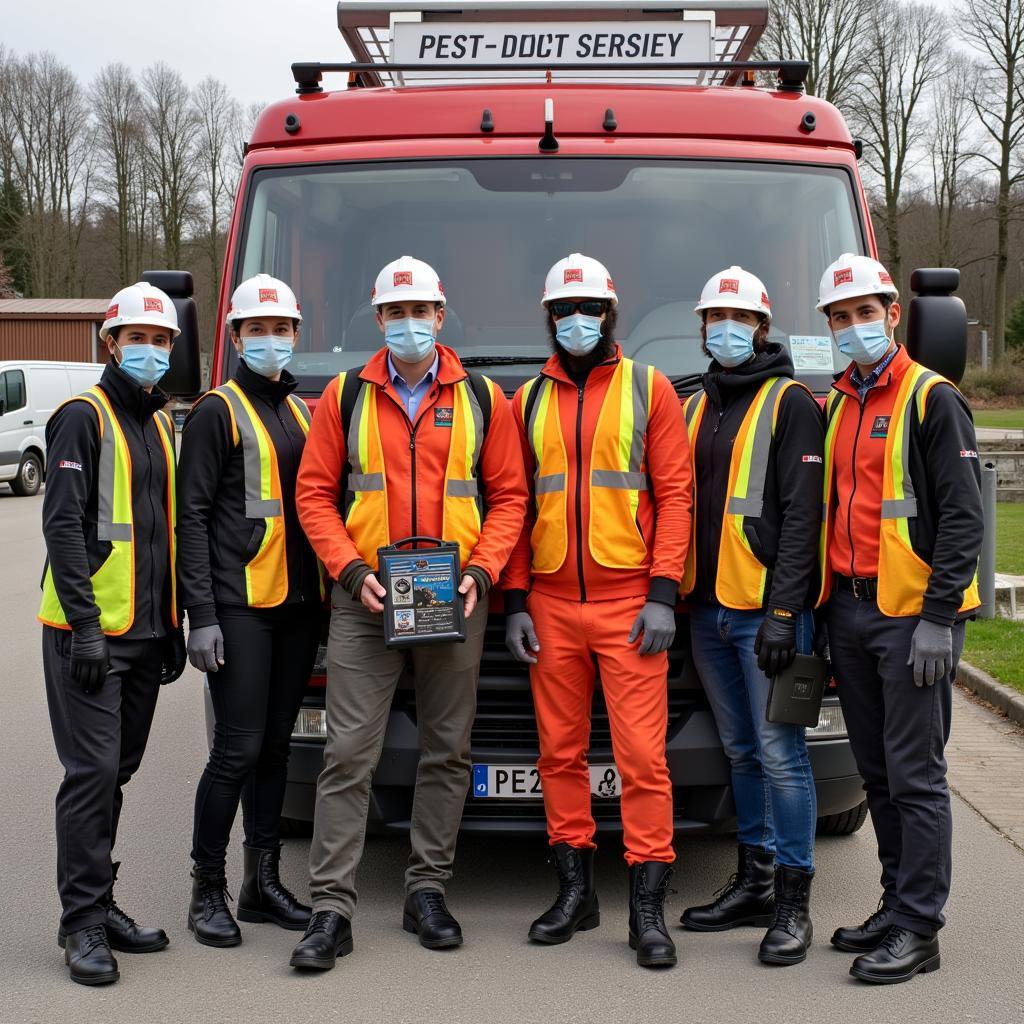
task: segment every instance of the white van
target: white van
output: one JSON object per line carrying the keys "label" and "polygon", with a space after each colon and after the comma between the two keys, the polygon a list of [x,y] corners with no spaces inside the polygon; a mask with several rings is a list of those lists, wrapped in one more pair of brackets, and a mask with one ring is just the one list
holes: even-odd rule
{"label": "white van", "polygon": [[104,369],[104,364],[21,360],[15,361],[0,361],[0,482],[8,482],[16,495],[31,496],[39,491],[46,469],[45,427],[50,416],[60,404],[97,383]]}

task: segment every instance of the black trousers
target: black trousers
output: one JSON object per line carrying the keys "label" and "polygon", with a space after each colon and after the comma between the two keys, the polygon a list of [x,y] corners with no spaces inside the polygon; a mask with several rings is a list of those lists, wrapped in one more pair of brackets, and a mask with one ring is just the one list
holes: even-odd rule
{"label": "black trousers", "polygon": [[930,687],[914,685],[912,667],[907,664],[912,636],[918,617],[892,618],[883,615],[873,601],[859,601],[847,592],[835,591],[827,605],[832,665],[854,755],[863,780],[882,867],[883,903],[894,911],[895,923],[931,937],[945,922],[943,911],[951,884],[952,818],[944,752],[950,729],[953,681],[964,641],[964,623],[953,626],[953,672]]}
{"label": "black trousers", "polygon": [[316,656],[320,633],[319,607],[305,604],[274,609],[218,608],[218,619],[224,638],[224,665],[208,678],[215,719],[213,746],[196,794],[192,858],[199,869],[223,871],[231,829],[241,800],[245,841],[250,847],[268,849],[279,842],[279,821],[285,793],[291,734]]}
{"label": "black trousers", "polygon": [[56,800],[57,878],[63,911],[61,923],[69,933],[105,920],[104,898],[113,884],[111,850],[115,844],[123,798],[123,789],[140,765],[147,743],[159,693],[164,640],[109,640],[111,668],[102,687],[96,693],[85,695],[70,675],[71,632],[44,626],[42,640],[44,678],[54,743],[65,772]]}

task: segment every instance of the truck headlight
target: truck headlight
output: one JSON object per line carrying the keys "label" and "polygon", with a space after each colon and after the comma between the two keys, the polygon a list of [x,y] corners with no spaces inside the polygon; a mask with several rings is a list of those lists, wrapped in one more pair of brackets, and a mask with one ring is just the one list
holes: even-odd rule
{"label": "truck headlight", "polygon": [[820,711],[819,722],[817,726],[806,730],[806,737],[809,740],[846,738],[847,730],[841,706],[837,704],[823,704]]}
{"label": "truck headlight", "polygon": [[325,709],[304,707],[299,710],[292,733],[292,739],[303,740],[318,740],[325,739],[327,735],[326,714]]}

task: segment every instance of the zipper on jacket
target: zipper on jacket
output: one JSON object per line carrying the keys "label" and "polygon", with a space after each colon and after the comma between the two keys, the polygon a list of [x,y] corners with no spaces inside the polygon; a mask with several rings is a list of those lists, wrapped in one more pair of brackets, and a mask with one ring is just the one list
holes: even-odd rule
{"label": "zipper on jacket", "polygon": [[410,536],[417,536],[417,504],[416,481],[416,433],[419,425],[409,422],[409,444],[411,467],[411,527]]}
{"label": "zipper on jacket", "polygon": [[[303,603],[305,592],[305,561],[301,544],[298,545],[298,551],[294,551],[294,545],[289,545],[288,540],[287,517],[282,503],[281,514],[282,526],[285,532],[286,559],[285,572],[289,574],[288,555],[289,551],[297,559],[298,569],[297,591],[298,601]],[[301,459],[301,451],[297,452],[293,432],[287,420],[281,413],[281,406],[289,401],[286,397],[276,404],[270,403],[292,451],[293,458]],[[294,415],[291,423],[295,424]]]}
{"label": "zipper on jacket", "polygon": [[[141,428],[142,438],[146,449],[149,466],[149,473],[147,481],[147,486],[153,517],[151,523],[149,541],[151,567],[155,567],[158,563],[158,554],[155,548],[155,527],[158,513],[153,499],[154,483],[152,448],[146,436],[146,428],[144,423]],[[157,637],[156,625],[161,602],[155,586],[156,573],[151,571],[150,577],[152,606],[150,623],[151,637]],[[172,572],[173,568],[168,562],[168,571]]]}
{"label": "zipper on jacket", "polygon": [[859,402],[859,412],[851,462],[852,484],[847,511],[847,529],[851,553],[850,566],[850,578],[856,576],[854,568],[855,557],[854,538],[852,527],[852,510],[857,484],[856,462],[864,411],[867,395]]}
{"label": "zipper on jacket", "polygon": [[582,482],[583,470],[582,447],[582,422],[584,398],[584,387],[577,385],[578,398],[576,424],[576,442],[577,474],[575,496],[576,519],[577,529],[577,564],[581,602],[585,603],[587,599],[584,575],[583,543],[582,500]]}

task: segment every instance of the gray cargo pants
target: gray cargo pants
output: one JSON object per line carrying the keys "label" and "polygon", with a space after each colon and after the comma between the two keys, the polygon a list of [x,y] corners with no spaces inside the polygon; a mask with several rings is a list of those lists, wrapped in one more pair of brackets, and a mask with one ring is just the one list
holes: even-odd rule
{"label": "gray cargo pants", "polygon": [[476,709],[476,693],[488,608],[486,597],[466,622],[466,642],[398,650],[384,648],[382,615],[372,614],[338,585],[334,586],[327,656],[327,737],[323,770],[318,778],[313,837],[310,852],[310,888],[314,911],[334,910],[351,920],[357,899],[355,875],[363,852],[372,777],[381,753],[392,700],[402,671],[411,659],[415,679],[418,732],[420,750],[411,821],[411,853],[405,880],[407,893],[432,887],[443,892],[452,874],[457,835],[470,782],[470,736]]}

